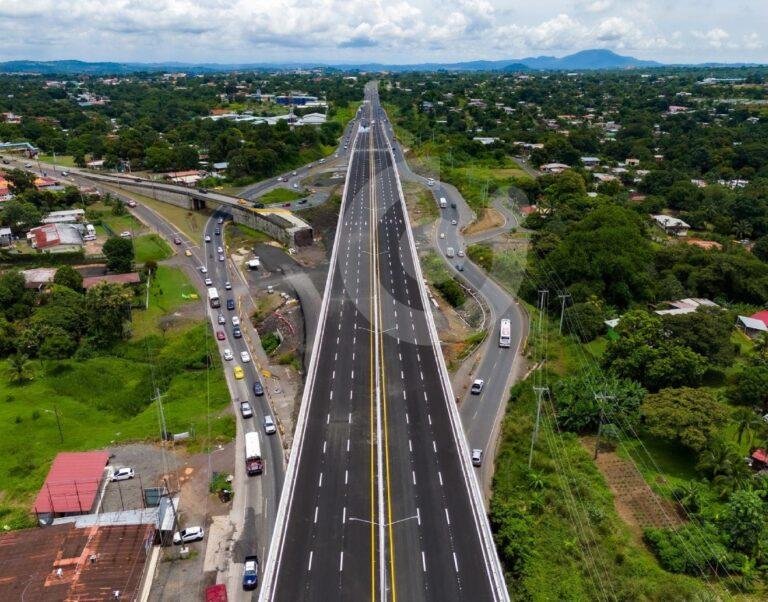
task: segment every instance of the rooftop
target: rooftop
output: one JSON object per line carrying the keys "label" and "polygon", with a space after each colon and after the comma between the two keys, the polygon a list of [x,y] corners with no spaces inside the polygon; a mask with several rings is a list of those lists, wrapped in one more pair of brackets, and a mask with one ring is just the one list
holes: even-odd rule
{"label": "rooftop", "polygon": [[154,537],[154,525],[131,525],[77,528],[73,523],[11,532],[0,534],[0,597],[5,600],[59,601],[64,600],[134,600],[138,598],[147,552]]}
{"label": "rooftop", "polygon": [[110,455],[105,451],[94,451],[92,452],[63,452],[58,454],[53,462],[45,482],[37,495],[33,508],[37,514],[80,514],[90,512],[94,504]]}

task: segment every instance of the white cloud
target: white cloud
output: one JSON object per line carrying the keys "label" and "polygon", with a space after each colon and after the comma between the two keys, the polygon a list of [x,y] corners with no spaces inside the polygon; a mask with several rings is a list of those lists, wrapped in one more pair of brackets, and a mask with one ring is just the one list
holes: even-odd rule
{"label": "white cloud", "polygon": [[704,11],[699,0],[678,0],[672,5],[666,0],[541,0],[525,4],[508,0],[257,0],[0,0],[0,17],[5,27],[0,42],[0,58],[80,58],[94,60],[178,60],[231,62],[273,60],[369,60],[411,62],[434,59],[516,58],[539,53],[563,54],[588,48],[605,47],[663,60],[759,60],[766,47],[755,25],[768,20],[768,3],[749,3],[738,10],[711,0]]}
{"label": "white cloud", "polygon": [[704,41],[714,48],[721,48],[726,45],[730,37],[730,34],[721,28],[717,27],[705,32],[697,31],[692,32],[693,37]]}

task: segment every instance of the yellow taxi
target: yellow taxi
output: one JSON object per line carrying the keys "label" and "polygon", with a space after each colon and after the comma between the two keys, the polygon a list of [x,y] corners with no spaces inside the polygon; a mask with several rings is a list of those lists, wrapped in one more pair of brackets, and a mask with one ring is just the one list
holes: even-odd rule
{"label": "yellow taxi", "polygon": [[242,368],[238,365],[239,366],[235,366],[233,371],[235,379],[243,379],[244,377],[244,372]]}

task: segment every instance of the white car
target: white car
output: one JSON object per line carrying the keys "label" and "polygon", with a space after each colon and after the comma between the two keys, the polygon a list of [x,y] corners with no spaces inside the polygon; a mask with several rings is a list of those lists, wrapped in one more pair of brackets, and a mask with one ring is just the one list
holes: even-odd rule
{"label": "white car", "polygon": [[481,393],[484,386],[484,380],[480,379],[477,379],[472,383],[470,391],[471,393],[476,395]]}
{"label": "white car", "polygon": [[200,271],[202,274],[206,274],[208,271],[206,266],[202,266],[200,267]]}
{"label": "white car", "polygon": [[454,220],[451,220],[451,224],[455,226],[458,223],[456,219],[452,219]]}
{"label": "white car", "polygon": [[441,232],[439,236],[440,239],[445,239],[445,233],[443,232]]}
{"label": "white car", "polygon": [[251,406],[248,401],[241,401],[240,404],[240,408],[243,419],[251,418],[253,415],[253,411]]}
{"label": "white car", "polygon": [[224,262],[225,260],[225,256],[222,254],[221,253],[218,257],[218,259],[220,262]]}
{"label": "white car", "polygon": [[241,351],[240,355],[241,359],[242,362],[245,363],[250,362],[251,358],[248,352],[246,351]]}
{"label": "white car", "polygon": [[472,452],[471,458],[473,466],[477,467],[481,466],[482,462],[483,451],[480,449],[473,449]]}
{"label": "white car", "polygon": [[198,526],[192,526],[194,527],[189,527],[181,531],[174,533],[173,540],[174,544],[179,545],[183,543],[187,543],[202,540],[204,537],[204,531],[202,527]]}
{"label": "white car", "polygon": [[264,428],[266,434],[270,435],[275,433],[277,429],[273,419],[269,414],[264,417]]}
{"label": "white car", "polygon": [[217,251],[219,254],[223,254],[224,252],[222,247],[220,245],[217,249]]}
{"label": "white car", "polygon": [[231,282],[227,281],[225,283],[225,289],[227,290],[231,290],[232,288]]}
{"label": "white car", "polygon": [[220,325],[226,324],[226,319],[224,315],[220,313],[218,316],[217,321],[218,319],[218,324],[222,324]]}
{"label": "white car", "polygon": [[111,481],[119,481],[131,479],[135,476],[133,468],[126,467],[115,469],[111,477]]}
{"label": "white car", "polygon": [[460,257],[464,257],[465,254],[463,250],[459,249],[457,252],[457,256]]}
{"label": "white car", "polygon": [[211,236],[206,234],[204,238],[205,242],[207,243],[211,242]]}
{"label": "white car", "polygon": [[231,322],[232,320],[232,325],[235,327],[240,326],[240,320],[238,316],[233,316]]}
{"label": "white car", "polygon": [[131,238],[132,236],[131,232],[129,231],[124,231],[120,233],[120,237],[125,238]]}
{"label": "white car", "polygon": [[213,286],[213,282],[212,279],[207,277],[204,280],[206,286],[209,287]]}
{"label": "white car", "polygon": [[224,223],[224,219],[221,217],[219,217],[217,221],[218,225],[222,225]]}
{"label": "white car", "polygon": [[230,361],[234,359],[234,357],[233,352],[229,349],[225,349],[223,352],[223,357],[225,361]]}

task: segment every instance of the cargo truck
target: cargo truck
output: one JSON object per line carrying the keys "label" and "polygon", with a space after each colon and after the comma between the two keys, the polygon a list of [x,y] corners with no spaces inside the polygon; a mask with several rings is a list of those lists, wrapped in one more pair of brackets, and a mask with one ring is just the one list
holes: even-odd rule
{"label": "cargo truck", "polygon": [[245,433],[245,464],[247,473],[249,476],[258,475],[263,473],[263,462],[260,450],[260,442],[258,433],[254,431]]}

